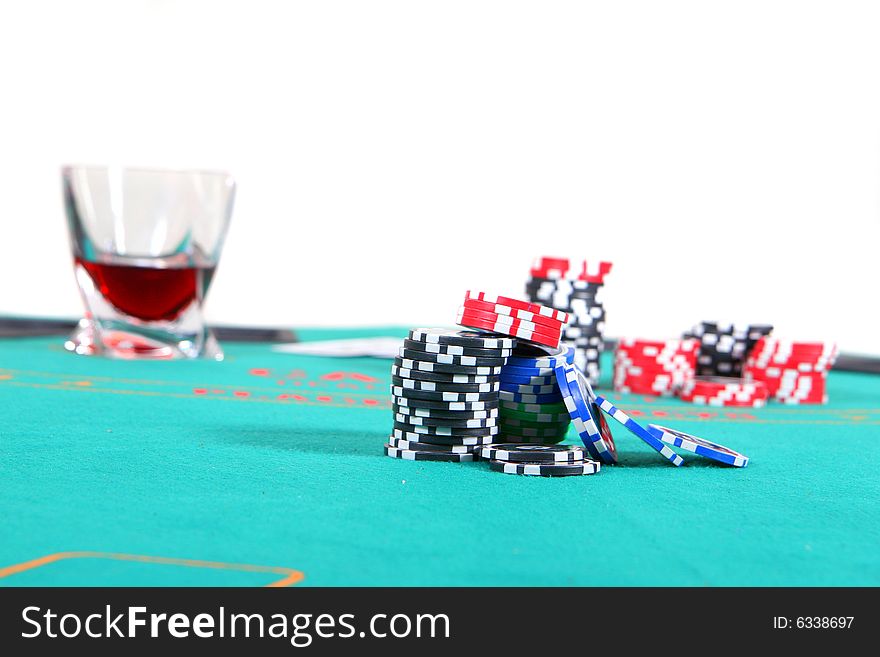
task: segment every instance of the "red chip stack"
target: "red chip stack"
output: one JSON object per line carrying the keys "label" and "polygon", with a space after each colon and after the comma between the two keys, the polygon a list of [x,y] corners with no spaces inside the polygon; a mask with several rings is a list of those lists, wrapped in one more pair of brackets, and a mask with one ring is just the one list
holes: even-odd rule
{"label": "red chip stack", "polygon": [[651,340],[621,339],[616,349],[614,363],[614,388],[616,392],[668,396],[673,394],[695,375],[696,361],[700,341],[691,339]]}
{"label": "red chip stack", "polygon": [[695,377],[686,382],[682,387],[677,396],[684,401],[704,405],[730,407],[764,407],[770,394],[767,387],[762,381],[753,381],[749,382],[743,379],[731,377]]}
{"label": "red chip stack", "polygon": [[747,359],[744,371],[745,380],[765,383],[770,398],[789,404],[823,404],[828,402],[826,387],[827,372],[831,369],[837,355],[837,347],[835,343],[817,342],[797,342],[778,338],[764,337],[757,343]]}
{"label": "red chip stack", "polygon": [[468,290],[455,322],[462,326],[484,331],[490,331],[555,348],[559,345],[563,328],[569,320],[567,313],[544,306],[509,297],[492,295],[482,292]]}

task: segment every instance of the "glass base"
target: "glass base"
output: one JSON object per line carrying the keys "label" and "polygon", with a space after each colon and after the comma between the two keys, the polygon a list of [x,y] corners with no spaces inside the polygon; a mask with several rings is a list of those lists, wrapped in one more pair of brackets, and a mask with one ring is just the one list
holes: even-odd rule
{"label": "glass base", "polygon": [[93,320],[83,317],[64,345],[65,350],[82,355],[98,355],[119,359],[129,359],[160,360],[205,358],[221,361],[225,356],[213,333],[207,327],[197,340],[184,339],[179,341],[169,340],[170,335],[152,336],[117,328],[110,329],[104,328],[98,329]]}

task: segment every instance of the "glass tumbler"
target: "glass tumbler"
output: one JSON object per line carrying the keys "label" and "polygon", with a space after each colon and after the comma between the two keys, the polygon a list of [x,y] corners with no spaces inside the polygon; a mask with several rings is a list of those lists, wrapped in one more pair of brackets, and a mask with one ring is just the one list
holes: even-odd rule
{"label": "glass tumbler", "polygon": [[226,172],[180,171],[90,166],[66,166],[62,168],[63,192],[77,283],[85,305],[85,315],[64,347],[79,354],[100,354],[115,358],[138,359],[209,358],[219,360],[224,356],[218,342],[204,322],[203,305],[218,263],[232,211],[236,183]]}

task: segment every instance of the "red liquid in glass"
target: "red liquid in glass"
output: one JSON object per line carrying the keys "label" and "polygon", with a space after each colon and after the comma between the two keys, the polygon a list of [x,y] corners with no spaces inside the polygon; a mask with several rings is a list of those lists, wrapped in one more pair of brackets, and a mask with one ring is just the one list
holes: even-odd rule
{"label": "red liquid in glass", "polygon": [[130,265],[95,263],[76,258],[74,262],[88,273],[100,294],[120,312],[144,321],[175,320],[184,310],[207,290],[214,272],[214,267],[159,268]]}

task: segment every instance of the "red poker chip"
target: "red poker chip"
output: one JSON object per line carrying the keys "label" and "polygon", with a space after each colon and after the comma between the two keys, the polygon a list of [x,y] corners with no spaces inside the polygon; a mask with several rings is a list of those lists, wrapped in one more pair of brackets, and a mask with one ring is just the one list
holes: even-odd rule
{"label": "red poker chip", "polygon": [[637,360],[633,360],[622,357],[615,357],[613,361],[615,367],[626,369],[631,369],[638,368],[642,370],[655,371],[694,371],[696,367],[696,362],[678,360],[666,362],[667,361]]}
{"label": "red poker chip", "polygon": [[688,402],[719,406],[741,407],[746,406],[763,406],[770,395],[769,387],[761,381],[749,380],[731,377],[695,377],[686,383],[679,392],[679,398]]}
{"label": "red poker chip", "polygon": [[576,264],[572,262],[567,258],[549,257],[542,257],[535,260],[530,271],[531,276],[538,278],[576,280],[598,284],[604,284],[604,278],[611,270],[613,265],[609,262],[600,262],[591,264],[590,261],[581,261]]}
{"label": "red poker chip", "polygon": [[543,305],[509,297],[498,295],[492,295],[484,292],[467,290],[465,300],[472,300],[505,305],[517,309],[554,319],[564,324],[568,323],[569,317],[568,313]]}
{"label": "red poker chip", "polygon": [[519,330],[541,334],[545,337],[555,338],[557,336],[561,337],[562,329],[555,329],[524,320],[501,314],[487,311],[481,311],[462,306],[458,312],[458,316],[468,316],[493,322],[500,327],[510,327]]}
{"label": "red poker chip", "polygon": [[455,323],[465,327],[497,333],[514,337],[520,340],[534,342],[538,344],[555,348],[559,346],[560,334],[551,335],[531,330],[523,326],[519,319],[507,324],[501,324],[497,315],[478,314],[472,311],[467,311],[459,314]]}
{"label": "red poker chip", "polygon": [[761,407],[765,405],[768,397],[755,398],[747,400],[742,400],[722,398],[715,398],[692,394],[688,395],[680,392],[678,396],[680,400],[691,403],[710,406],[731,407]]}
{"label": "red poker chip", "polygon": [[563,323],[556,319],[524,310],[513,308],[504,304],[481,301],[473,299],[466,299],[462,307],[480,312],[488,312],[512,317],[535,324],[539,327],[545,325],[547,332],[561,331],[564,325]]}
{"label": "red poker chip", "polygon": [[700,342],[692,338],[664,340],[654,340],[623,338],[618,341],[617,348],[620,350],[650,356],[660,353],[687,353],[699,351]]}

